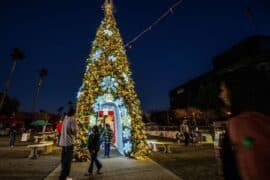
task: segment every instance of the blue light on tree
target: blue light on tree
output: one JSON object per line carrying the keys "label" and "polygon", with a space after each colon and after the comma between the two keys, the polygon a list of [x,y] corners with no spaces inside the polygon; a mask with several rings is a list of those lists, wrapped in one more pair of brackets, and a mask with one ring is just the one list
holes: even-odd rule
{"label": "blue light on tree", "polygon": [[96,103],[101,104],[104,102],[104,96],[98,96],[96,99]]}
{"label": "blue light on tree", "polygon": [[111,30],[107,29],[105,29],[104,32],[104,34],[108,36],[112,36],[113,32]]}
{"label": "blue light on tree", "polygon": [[118,107],[123,106],[124,102],[122,97],[117,99],[116,98],[115,103]]}
{"label": "blue light on tree", "polygon": [[98,96],[95,101],[95,102],[92,106],[94,112],[98,112],[100,110],[100,106],[104,103],[104,96]]}
{"label": "blue light on tree", "polygon": [[123,149],[125,154],[126,154],[130,153],[132,148],[132,145],[128,140],[125,144],[124,142],[124,146]]}
{"label": "blue light on tree", "polygon": [[129,139],[130,135],[131,137],[131,132],[129,128],[125,128],[123,132],[123,137],[127,139]]}
{"label": "blue light on tree", "polygon": [[123,76],[126,83],[130,80],[129,79],[126,73],[123,73],[122,76]]}
{"label": "blue light on tree", "polygon": [[101,83],[101,86],[102,90],[110,92],[112,91],[115,92],[117,91],[118,83],[115,78],[114,78],[110,76],[105,76],[107,77],[104,77]]}
{"label": "blue light on tree", "polygon": [[103,53],[102,49],[97,49],[92,56],[91,59],[93,62],[97,61],[101,56],[102,52]]}
{"label": "blue light on tree", "polygon": [[100,108],[100,105],[97,103],[96,103],[92,105],[92,108],[94,112],[98,112]]}
{"label": "blue light on tree", "polygon": [[126,117],[128,112],[127,108],[123,106],[120,108],[121,112],[121,116]]}
{"label": "blue light on tree", "polygon": [[113,62],[116,61],[116,57],[114,55],[110,55],[108,58],[108,60]]}
{"label": "blue light on tree", "polygon": [[77,94],[77,99],[79,99],[82,94],[82,92],[83,84],[79,89],[78,93]]}

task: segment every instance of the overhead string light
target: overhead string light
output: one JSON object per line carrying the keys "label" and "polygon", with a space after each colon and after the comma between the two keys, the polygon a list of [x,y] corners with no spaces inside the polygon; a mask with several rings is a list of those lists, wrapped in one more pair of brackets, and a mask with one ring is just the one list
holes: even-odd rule
{"label": "overhead string light", "polygon": [[149,26],[146,28],[140,33],[136,36],[130,41],[123,46],[125,47],[132,48],[132,44],[140,38],[146,33],[151,30],[160,22],[171,13],[173,13],[173,10],[178,6],[181,4],[182,4],[183,0],[180,0],[178,1],[174,4],[164,13],[155,21]]}

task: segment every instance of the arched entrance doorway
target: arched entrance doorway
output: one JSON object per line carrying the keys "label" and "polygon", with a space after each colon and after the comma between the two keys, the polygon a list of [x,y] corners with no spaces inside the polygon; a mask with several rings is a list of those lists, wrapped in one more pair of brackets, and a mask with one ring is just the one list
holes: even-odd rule
{"label": "arched entrance doorway", "polygon": [[108,93],[103,95],[96,98],[95,102],[92,106],[93,109],[96,115],[94,116],[95,115],[90,116],[89,120],[89,124],[90,126],[102,124],[103,125],[106,123],[110,124],[111,128],[113,131],[113,143],[114,145],[121,154],[124,155],[128,154],[131,150],[132,145],[131,142],[131,128],[130,130],[131,123],[131,119],[128,113],[128,111],[126,107],[122,98],[115,98],[110,94]]}
{"label": "arched entrance doorway", "polygon": [[[107,124],[109,124],[110,125],[112,130],[113,130],[113,137],[112,142],[121,154],[123,154],[123,147],[122,130],[121,119],[119,111],[119,108],[112,102],[105,102],[105,103],[101,105],[101,109],[99,111],[99,118],[102,118],[104,125]],[[101,115],[103,116],[100,116]]]}

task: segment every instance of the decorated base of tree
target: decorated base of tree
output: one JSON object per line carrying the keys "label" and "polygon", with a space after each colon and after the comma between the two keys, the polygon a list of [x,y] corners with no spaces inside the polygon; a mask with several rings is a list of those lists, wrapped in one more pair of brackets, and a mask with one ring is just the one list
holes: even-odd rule
{"label": "decorated base of tree", "polygon": [[104,7],[105,16],[96,34],[96,39],[93,41],[91,51],[87,63],[82,85],[79,90],[77,98],[77,111],[76,116],[79,126],[79,132],[76,149],[75,147],[77,160],[84,161],[88,159],[88,153],[85,149],[90,128],[94,125],[104,126],[105,124],[109,124],[113,131],[113,144],[121,154],[138,159],[144,159],[150,152],[146,142],[146,136],[145,127],[142,118],[142,112],[140,108],[140,102],[135,91],[134,83],[127,58],[126,52],[124,48],[122,39],[113,14],[113,5],[111,1],[106,0],[103,7]]}

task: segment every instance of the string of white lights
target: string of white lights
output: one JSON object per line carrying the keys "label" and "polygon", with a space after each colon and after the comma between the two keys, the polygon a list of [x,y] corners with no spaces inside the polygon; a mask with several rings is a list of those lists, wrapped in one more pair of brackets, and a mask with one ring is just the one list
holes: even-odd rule
{"label": "string of white lights", "polygon": [[136,36],[130,41],[124,45],[124,47],[128,47],[131,48],[131,45],[140,38],[146,33],[151,30],[155,26],[167,16],[171,13],[173,13],[173,10],[183,2],[183,0],[180,0],[178,1],[174,4],[164,13],[155,21],[149,26],[146,28],[140,33]]}

